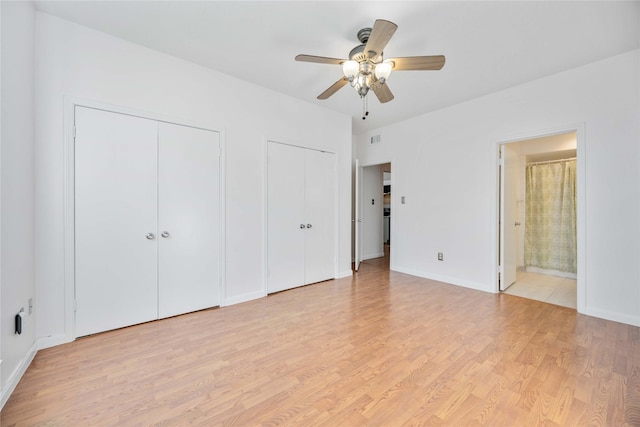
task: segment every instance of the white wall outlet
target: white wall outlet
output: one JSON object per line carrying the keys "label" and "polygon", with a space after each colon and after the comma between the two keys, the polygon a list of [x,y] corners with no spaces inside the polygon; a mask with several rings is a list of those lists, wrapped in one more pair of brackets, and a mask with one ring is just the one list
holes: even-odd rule
{"label": "white wall outlet", "polygon": [[438,252],[437,257],[438,261],[443,261],[443,252]]}

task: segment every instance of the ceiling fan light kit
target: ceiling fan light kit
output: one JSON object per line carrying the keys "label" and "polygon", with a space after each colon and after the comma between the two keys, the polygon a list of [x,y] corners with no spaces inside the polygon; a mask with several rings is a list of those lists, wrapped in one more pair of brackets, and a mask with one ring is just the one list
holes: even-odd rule
{"label": "ceiling fan light kit", "polygon": [[383,59],[383,50],[397,29],[397,25],[389,21],[379,19],[375,21],[373,28],[363,28],[357,33],[358,40],[362,43],[350,51],[348,59],[341,59],[301,54],[296,56],[297,61],[342,65],[344,76],[317,97],[319,99],[327,99],[344,86],[348,84],[355,89],[363,101],[363,121],[368,114],[367,107],[367,96],[371,88],[381,103],[385,103],[393,100],[394,96],[386,83],[392,70],[439,70],[444,66],[445,57],[441,55],[433,56],[423,56]]}

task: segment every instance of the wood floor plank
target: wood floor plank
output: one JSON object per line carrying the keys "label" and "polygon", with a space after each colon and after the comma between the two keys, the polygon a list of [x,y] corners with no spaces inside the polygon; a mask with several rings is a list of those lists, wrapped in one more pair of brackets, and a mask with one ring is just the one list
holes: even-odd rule
{"label": "wood floor plank", "polygon": [[279,425],[327,426],[466,425],[506,426],[519,425],[565,425],[640,426],[640,328],[576,314],[575,310],[504,294],[495,295],[388,271],[385,258],[365,262],[353,277],[306,286],[237,305],[198,312],[91,336],[39,352],[0,414],[1,426],[152,425],[180,426]]}

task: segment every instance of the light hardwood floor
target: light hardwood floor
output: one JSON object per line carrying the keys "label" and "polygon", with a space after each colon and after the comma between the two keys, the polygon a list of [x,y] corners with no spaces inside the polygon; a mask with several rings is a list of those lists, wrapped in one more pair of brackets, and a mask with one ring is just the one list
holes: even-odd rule
{"label": "light hardwood floor", "polygon": [[383,260],[366,261],[355,277],[311,285],[242,304],[194,313],[101,334],[39,352],[2,412],[2,426],[153,425],[289,425],[320,426],[483,425],[495,426],[572,425],[640,425],[640,328],[580,315],[572,309],[507,295],[485,293],[388,271]]}

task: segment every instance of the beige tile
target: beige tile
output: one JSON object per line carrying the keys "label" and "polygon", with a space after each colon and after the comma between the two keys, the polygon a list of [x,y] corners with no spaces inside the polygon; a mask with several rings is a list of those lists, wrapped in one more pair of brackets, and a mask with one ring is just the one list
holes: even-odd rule
{"label": "beige tile", "polygon": [[504,293],[527,298],[547,302],[553,304],[572,308],[576,308],[577,295],[576,288],[576,280],[559,277],[528,272],[518,272],[516,282],[507,289]]}

